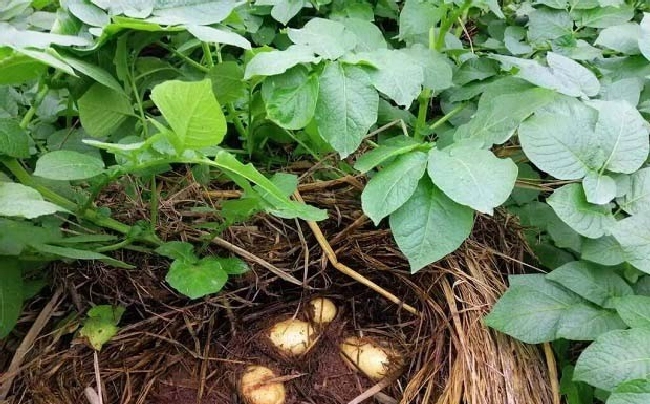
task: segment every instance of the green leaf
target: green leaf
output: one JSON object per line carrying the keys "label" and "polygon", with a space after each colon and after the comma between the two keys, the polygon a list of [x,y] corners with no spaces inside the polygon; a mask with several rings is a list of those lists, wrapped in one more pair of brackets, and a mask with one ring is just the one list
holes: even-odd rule
{"label": "green leaf", "polygon": [[9,47],[13,49],[33,48],[40,49],[48,49],[51,45],[68,46],[91,46],[92,42],[88,39],[80,36],[66,35],[62,35],[51,33],[41,32],[30,30],[20,30],[9,24],[4,22],[0,22],[0,47]]}
{"label": "green leaf", "polygon": [[355,52],[368,52],[373,51],[376,49],[387,49],[387,44],[382,32],[377,26],[370,22],[359,18],[346,18],[338,21],[345,26],[346,30],[353,33],[356,38]]}
{"label": "green leaf", "polygon": [[650,60],[650,13],[644,13],[643,17],[640,24],[641,29],[639,38],[638,39],[638,46],[641,52],[645,57],[646,59]]}
{"label": "green leaf", "polygon": [[407,202],[390,215],[389,221],[395,241],[408,260],[413,273],[430,264],[441,259],[448,254],[457,249],[470,234],[473,224],[473,213],[472,209],[456,203],[450,199],[425,176],[419,183],[415,192]]}
{"label": "green leaf", "polygon": [[79,115],[84,130],[91,136],[100,138],[106,137],[114,132],[129,116],[133,116],[133,110],[130,101],[124,95],[113,90],[96,82],[78,101]]}
{"label": "green leaf", "polygon": [[597,169],[598,164],[593,163],[595,149],[592,145],[594,141],[593,129],[597,118],[597,112],[580,101],[564,98],[537,111],[534,116],[523,122],[519,127],[518,134],[523,150],[528,158],[540,169],[556,178],[566,180],[579,179],[585,176],[593,169]]}
{"label": "green leaf", "polygon": [[104,173],[104,165],[103,161],[93,156],[72,151],[62,150],[46,153],[37,160],[34,175],[44,178],[55,180],[79,180],[91,178]]}
{"label": "green leaf", "polygon": [[[556,94],[551,91],[539,88],[535,88],[511,94],[498,95],[487,102],[481,102],[477,112],[470,121],[460,126],[454,134],[454,140],[471,139],[482,141],[484,147],[489,147],[495,144],[501,144],[507,141],[513,135],[520,123],[538,109],[554,100]],[[520,101],[526,99],[525,103]]]}
{"label": "green leaf", "polygon": [[22,128],[16,120],[8,118],[0,118],[0,155],[4,155],[17,158],[25,158],[29,157],[29,138],[27,132]]}
{"label": "green leaf", "polygon": [[603,333],[620,329],[625,329],[626,326],[616,312],[604,309],[588,304],[580,304],[572,305],[563,314],[557,332],[557,338],[561,338],[573,340],[593,340]]}
{"label": "green leaf", "polygon": [[361,196],[362,207],[364,212],[376,225],[384,218],[399,208],[412,196],[426,170],[427,158],[426,154],[421,152],[413,152],[399,156],[394,162],[389,164],[376,174],[366,185]]}
{"label": "green leaf", "polygon": [[650,228],[650,214],[642,214],[629,217],[619,221],[612,227],[612,234],[621,246],[624,252],[625,260],[638,269],[650,274],[650,237],[648,231]]}
{"label": "green leaf", "polygon": [[287,25],[288,21],[296,15],[301,9],[310,3],[306,0],[259,0],[254,4],[259,5],[272,5],[271,14],[272,17],[284,25]]}
{"label": "green leaf", "polygon": [[157,0],[153,13],[155,17],[150,17],[146,20],[151,23],[165,25],[182,25],[186,24],[199,25],[210,25],[219,23],[227,17],[240,3],[236,0],[213,0],[189,1],[165,1]]}
{"label": "green leaf", "polygon": [[615,309],[627,326],[634,328],[650,328],[650,296],[634,295],[631,294],[614,299],[614,305]]}
{"label": "green leaf", "polygon": [[483,320],[486,325],[529,344],[537,344],[555,340],[562,320],[567,310],[576,305],[581,303],[580,297],[556,284],[545,279],[544,274],[510,275],[510,287],[495,304],[490,312]]}
{"label": "green leaf", "polygon": [[441,151],[434,148],[429,152],[427,172],[434,183],[450,198],[456,202],[462,204],[491,215],[494,207],[498,206],[505,202],[512,192],[518,173],[517,167],[511,159],[498,159],[492,152],[485,150],[477,150],[470,146],[453,145]]}
{"label": "green leaf", "polygon": [[623,5],[619,7],[598,7],[586,10],[579,10],[575,12],[576,20],[576,25],[585,27],[600,28],[606,28],[611,26],[623,24],[634,17],[634,7],[630,5]]}
{"label": "green leaf", "polygon": [[315,111],[319,88],[319,83],[317,75],[311,75],[301,66],[296,66],[283,74],[267,78],[264,82],[262,88],[262,94],[265,104],[268,118],[283,128],[290,130],[296,130],[304,128],[312,119]]}
{"label": "green leaf", "polygon": [[530,164],[524,163],[517,164],[518,171],[517,180],[521,182],[521,186],[516,185],[512,192],[511,197],[516,204],[520,205],[524,205],[537,199],[540,193],[540,190],[526,187],[537,183],[540,179],[539,174],[534,170]]}
{"label": "green leaf", "polygon": [[599,147],[605,155],[601,157],[604,162],[602,166],[614,172],[630,174],[638,170],[648,157],[650,149],[650,140],[648,136],[650,132],[650,126],[636,109],[636,108],[625,101],[607,101],[595,100],[590,102],[591,106],[598,110],[598,119],[595,126],[595,135]]}
{"label": "green leaf", "polygon": [[622,383],[629,380],[647,378],[650,365],[650,329],[640,328],[612,331],[604,334],[597,338],[595,342],[585,349],[580,355],[577,361],[574,376],[574,380],[584,381],[595,387],[608,391],[612,391]]}
{"label": "green leaf", "polygon": [[42,74],[47,68],[46,64],[27,55],[16,52],[12,52],[7,55],[0,54],[0,84],[15,84],[25,82],[35,78]]}
{"label": "green leaf", "polygon": [[431,27],[436,27],[442,16],[442,13],[434,3],[417,0],[406,0],[399,16],[399,39],[404,40],[419,36],[427,36]]}
{"label": "green leaf", "polygon": [[23,302],[23,283],[21,271],[16,260],[5,257],[0,260],[0,274],[2,277],[2,282],[0,282],[0,339],[7,337],[14,327],[21,313]]}
{"label": "green leaf", "polygon": [[368,69],[368,74],[373,84],[377,90],[383,93],[393,100],[399,105],[408,106],[416,99],[421,91],[424,80],[424,75],[422,67],[417,60],[412,60],[408,53],[398,50],[378,49],[372,52],[363,52],[346,59],[346,62],[353,62],[364,61],[373,65],[375,69]]}
{"label": "green leaf", "polygon": [[170,140],[178,150],[193,149],[221,144],[227,130],[227,123],[220,105],[213,94],[210,80],[205,79],[197,82],[187,82],[176,80],[169,80],[157,85],[151,92],[151,97],[173,130],[175,135]]}
{"label": "green leaf", "polygon": [[246,273],[250,271],[250,267],[242,260],[235,258],[212,258],[216,261],[221,264],[224,271],[229,275],[240,275]]}
{"label": "green leaf", "polygon": [[93,79],[99,83],[121,95],[125,96],[122,86],[110,73],[93,64],[66,54],[61,54],[61,59],[75,70]]}
{"label": "green leaf", "polygon": [[334,60],[338,58],[355,47],[357,43],[355,35],[346,29],[344,25],[336,21],[320,18],[311,18],[302,29],[297,29],[289,28],[287,33],[290,39],[297,45],[306,47],[310,49],[316,54],[326,59]]}
{"label": "green leaf", "polygon": [[98,351],[117,334],[119,330],[117,326],[125,310],[123,307],[115,307],[107,305],[99,305],[90,309],[84,322],[82,327],[79,331],[79,336],[87,338],[91,347]]}
{"label": "green leaf", "polygon": [[231,31],[204,26],[196,25],[187,25],[186,28],[189,33],[204,42],[216,43],[233,46],[244,49],[251,49],[250,42],[244,37]]}
{"label": "green leaf", "polygon": [[554,270],[546,275],[546,279],[558,283],[589,301],[599,306],[607,308],[614,308],[610,300],[614,298],[633,294],[632,288],[611,268],[598,266],[598,265],[583,261],[576,261],[566,264]]}
{"label": "green leaf", "polygon": [[208,258],[195,263],[177,260],[172,263],[166,276],[166,281],[176,290],[192,299],[196,299],[203,296],[220,291],[225,285],[228,279],[228,275],[218,260]]}
{"label": "green leaf", "polygon": [[617,189],[615,180],[607,175],[600,175],[597,173],[589,172],[582,182],[583,188],[586,198],[589,203],[602,205],[611,202],[616,196]]}
{"label": "green leaf", "polygon": [[367,76],[360,68],[352,66],[345,66],[336,62],[326,65],[319,79],[319,95],[316,107],[315,118],[320,135],[339,153],[341,158],[347,157],[355,151],[372,125],[376,122],[379,96],[371,85]]}
{"label": "green leaf", "polygon": [[629,189],[622,198],[618,199],[617,201],[620,207],[628,213],[633,215],[642,213],[643,212],[650,212],[650,166],[639,170],[629,177],[630,181]]}
{"label": "green leaf", "polygon": [[579,233],[585,237],[592,238],[599,238],[610,233],[610,229],[614,226],[616,222],[608,206],[591,204],[587,202],[585,195],[580,184],[567,184],[555,190],[553,194],[547,199],[547,203],[552,207],[560,219],[566,223]]}
{"label": "green leaf", "polygon": [[385,143],[370,151],[362,155],[357,161],[353,167],[362,173],[362,174],[390,159],[409,152],[420,146],[422,144],[412,138],[405,136],[398,136],[391,139]]}
{"label": "green leaf", "polygon": [[421,45],[417,44],[412,47],[400,50],[402,54],[408,55],[413,62],[417,64],[422,68],[424,76],[423,87],[437,93],[453,86],[451,65],[449,61],[444,55],[433,50],[428,49]]}
{"label": "green leaf", "polygon": [[283,51],[274,50],[267,52],[261,52],[256,54],[247,64],[245,70],[244,79],[247,80],[255,76],[270,76],[284,73],[289,69],[301,63],[318,63],[321,59],[314,55],[314,51],[310,48],[305,46],[300,46],[294,45]]}
{"label": "green leaf", "polygon": [[86,24],[95,27],[104,27],[110,23],[110,18],[108,14],[100,8],[90,2],[90,0],[74,0],[68,2],[67,6],[70,13]]}
{"label": "green leaf", "polygon": [[547,52],[547,59],[548,67],[543,66],[535,60],[518,58],[501,55],[491,55],[490,57],[501,62],[503,70],[519,69],[514,76],[521,78],[541,87],[552,90],[573,97],[591,97],[597,95],[600,90],[600,84],[596,76],[589,70],[582,66],[577,62],[569,58],[553,52]]}
{"label": "green leaf", "polygon": [[28,244],[35,250],[42,253],[56,255],[54,256],[76,260],[98,260],[119,268],[132,269],[136,267],[109,257],[103,254],[94,251],[44,244],[33,241]]}
{"label": "green leaf", "polygon": [[237,176],[245,179],[259,186],[265,193],[260,195],[266,200],[273,205],[275,209],[271,212],[285,218],[293,218],[298,217],[304,220],[318,221],[328,218],[326,211],[318,208],[294,201],[288,200],[282,190],[261,174],[257,170],[251,163],[245,164],[238,161],[234,156],[229,153],[221,150],[214,158],[213,165]]}
{"label": "green leaf", "polygon": [[645,404],[650,402],[650,380],[646,379],[637,379],[624,382],[614,389],[614,390],[607,400],[605,404]]}
{"label": "green leaf", "polygon": [[569,14],[563,10],[552,10],[544,8],[533,9],[529,14],[528,29],[528,42],[535,44],[544,44],[545,41],[550,41],[572,33],[573,26],[573,22]]}
{"label": "green leaf", "polygon": [[581,255],[582,259],[597,263],[603,265],[617,265],[622,263],[625,261],[624,252],[620,244],[612,236],[607,236],[596,239],[584,239],[582,244]]}
{"label": "green leaf", "polygon": [[216,65],[207,73],[206,78],[210,79],[212,83],[212,89],[218,101],[223,104],[234,102],[246,96],[246,85],[243,80],[244,72],[242,68],[234,61],[226,61]]}
{"label": "green leaf", "polygon": [[639,25],[634,23],[626,23],[624,24],[611,26],[602,30],[599,34],[594,43],[595,45],[610,49],[625,54],[632,55],[640,53],[638,42],[641,32]]}
{"label": "green leaf", "polygon": [[175,260],[191,263],[195,263],[199,261],[199,260],[194,253],[194,248],[192,244],[186,242],[174,241],[163,243],[160,247],[156,248],[155,252],[168,258]]}
{"label": "green leaf", "polygon": [[43,199],[37,190],[21,184],[10,182],[0,182],[0,216],[17,217],[22,217],[27,219],[31,219],[56,213],[58,211],[66,211],[66,210],[52,203],[43,200]]}

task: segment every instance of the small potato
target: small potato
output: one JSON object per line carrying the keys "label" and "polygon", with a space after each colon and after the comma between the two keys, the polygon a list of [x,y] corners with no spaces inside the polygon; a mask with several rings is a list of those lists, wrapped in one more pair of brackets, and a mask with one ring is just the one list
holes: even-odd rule
{"label": "small potato", "polygon": [[269,338],[274,347],[278,349],[282,353],[293,356],[304,354],[312,348],[317,340],[317,336],[315,331],[311,324],[300,320],[290,319],[275,324],[270,329],[268,333]]}
{"label": "small potato", "polygon": [[332,300],[326,298],[318,297],[311,300],[308,305],[309,315],[310,318],[314,324],[322,326],[326,325],[332,322],[336,316],[338,310],[336,306]]}
{"label": "small potato", "polygon": [[374,380],[378,380],[395,374],[401,369],[403,359],[399,353],[392,349],[380,346],[380,344],[370,338],[360,338],[353,336],[345,339],[340,345],[341,355],[348,365],[352,368],[360,371],[368,377]]}
{"label": "small potato", "polygon": [[249,366],[245,371],[240,380],[240,390],[242,397],[247,404],[284,404],[286,400],[286,391],[283,383],[269,381],[277,377],[271,369],[261,366]]}

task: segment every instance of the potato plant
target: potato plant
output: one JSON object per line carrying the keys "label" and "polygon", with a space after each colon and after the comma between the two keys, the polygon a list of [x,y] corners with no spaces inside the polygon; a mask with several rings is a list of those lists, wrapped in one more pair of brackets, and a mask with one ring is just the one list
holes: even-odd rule
{"label": "potato plant", "polygon": [[[369,180],[360,198],[364,214],[377,225],[387,224],[414,273],[459,248],[471,233],[475,216],[501,209],[518,219],[544,273],[510,276],[510,288],[485,320],[488,326],[531,344],[553,342],[562,368],[562,391],[569,403],[645,403],[650,395],[650,169],[648,165],[650,97],[650,10],[647,2],[627,0],[541,0],[537,1],[453,0],[320,0],[197,1],[13,0],[0,3],[0,338],[10,333],[25,301],[42,289],[45,265],[55,260],[99,260],[114,266],[130,266],[112,257],[110,251],[125,249],[154,252],[171,260],[166,282],[192,300],[221,290],[231,276],[247,272],[247,264],[237,259],[209,256],[191,243],[161,240],[157,231],[160,178],[180,166],[189,166],[196,181],[229,180],[243,190],[242,198],[215,212],[227,226],[262,212],[283,218],[317,221],[327,218],[326,211],[292,200],[298,178],[286,174],[264,175],[266,167],[282,168],[294,160],[318,161],[335,152],[339,172],[367,174]],[[149,204],[149,221],[122,223],[98,200],[107,187],[129,177]],[[567,340],[588,342],[574,365]],[[215,225],[206,240],[224,229]]]}

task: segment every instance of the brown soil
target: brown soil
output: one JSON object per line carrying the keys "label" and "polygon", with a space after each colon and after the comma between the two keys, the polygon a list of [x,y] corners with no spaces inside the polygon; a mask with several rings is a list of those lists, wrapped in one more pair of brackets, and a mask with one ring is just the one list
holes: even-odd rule
{"label": "brown soil", "polygon": [[[250,259],[251,273],[231,279],[223,293],[193,302],[179,295],[163,282],[168,263],[151,255],[123,250],[114,257],[138,266],[135,270],[115,268],[100,263],[58,264],[54,269],[54,283],[64,294],[24,361],[8,396],[9,404],[62,404],[86,402],[82,390],[95,386],[94,353],[72,334],[79,326],[79,317],[60,323],[70,313],[85,313],[93,304],[117,304],[127,307],[119,334],[97,355],[105,404],[241,403],[235,383],[244,366],[255,364],[267,365],[285,377],[290,403],[346,404],[376,384],[345,366],[338,354],[338,343],[343,335],[367,335],[390,341],[407,356],[403,374],[365,402],[461,404],[547,404],[553,402],[547,364],[536,347],[526,346],[483,327],[481,319],[505,288],[504,275],[521,271],[526,247],[510,218],[500,213],[494,218],[478,217],[473,236],[456,252],[412,276],[387,228],[376,228],[362,216],[359,204],[360,179],[350,177],[330,183],[313,182],[315,171],[303,175],[301,193],[306,202],[328,209],[331,219],[318,223],[339,260],[418,310],[417,317],[333,268],[306,223],[261,215],[244,224],[230,227],[220,236],[230,244],[243,249],[300,281],[300,286],[289,283]],[[276,355],[259,333],[275,319],[300,313],[304,303],[317,294],[335,298],[342,311],[312,351],[297,360]],[[219,207],[222,200],[237,193],[221,189],[209,196],[188,179],[176,178],[164,187],[159,226],[170,239],[194,240],[205,233],[198,227],[219,219],[198,215],[195,207]],[[0,344],[0,371],[6,368],[18,345],[50,298],[45,292],[28,305],[14,334]],[[140,202],[123,197],[103,200],[125,220],[134,221],[147,218],[146,209]],[[237,256],[231,248],[213,247],[206,253]]]}

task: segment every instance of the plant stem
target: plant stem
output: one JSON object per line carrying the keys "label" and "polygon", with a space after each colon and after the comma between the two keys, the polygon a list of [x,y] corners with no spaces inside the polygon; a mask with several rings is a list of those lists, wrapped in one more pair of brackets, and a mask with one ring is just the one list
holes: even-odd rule
{"label": "plant stem", "polygon": [[22,129],[26,129],[29,124],[34,116],[38,107],[49,92],[49,87],[44,83],[41,88],[37,94],[32,104],[21,121],[19,125]]}
{"label": "plant stem", "polygon": [[209,69],[185,55],[175,49],[172,48],[161,42],[157,42],[157,45],[172,53],[182,59],[187,63],[193,67],[206,73],[209,72]]}
{"label": "plant stem", "polygon": [[432,131],[434,130],[460,112],[464,109],[465,105],[466,104],[460,104],[457,106],[442,117],[428,127]]}
{"label": "plant stem", "polygon": [[150,224],[154,230],[157,225],[158,219],[158,200],[159,202],[156,180],[156,176],[152,174],[150,182]]}
{"label": "plant stem", "polygon": [[[234,107],[233,103],[230,102],[225,104],[226,110],[233,123],[238,134],[243,138],[247,138],[248,134],[247,131],[237,113]],[[221,63],[223,62],[221,51],[218,49],[216,54],[218,62]],[[210,57],[210,63],[212,60]]]}

